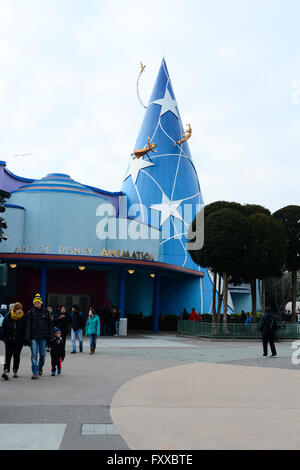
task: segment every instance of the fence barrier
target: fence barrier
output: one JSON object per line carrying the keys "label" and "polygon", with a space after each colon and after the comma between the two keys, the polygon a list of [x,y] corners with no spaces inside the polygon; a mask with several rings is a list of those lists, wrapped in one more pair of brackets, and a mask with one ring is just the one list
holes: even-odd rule
{"label": "fence barrier", "polygon": [[[191,336],[216,339],[220,338],[237,339],[261,339],[262,335],[259,329],[259,324],[255,323],[251,325],[240,324],[236,323],[227,323],[227,327],[222,323],[217,324],[200,321],[178,320],[177,323],[177,334],[189,335]],[[276,335],[276,340],[291,339],[300,339],[300,324],[292,323],[279,323]]]}

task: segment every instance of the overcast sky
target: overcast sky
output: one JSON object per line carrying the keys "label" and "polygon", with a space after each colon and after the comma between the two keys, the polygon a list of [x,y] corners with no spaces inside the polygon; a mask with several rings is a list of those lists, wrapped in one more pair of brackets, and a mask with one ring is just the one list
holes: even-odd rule
{"label": "overcast sky", "polygon": [[[9,169],[17,175],[33,178],[40,178],[51,172],[67,173],[75,180],[111,191],[120,190],[145,110],[137,101],[136,86],[140,59],[147,66],[140,80],[140,95],[147,105],[163,55],[166,60],[183,123],[191,122],[193,133],[189,145],[198,175],[205,203],[222,200],[261,204],[274,211],[288,204],[300,204],[300,35],[299,30],[300,4],[298,0],[195,0],[0,0],[0,159],[6,161]],[[27,153],[34,155],[19,157],[13,155]]]}

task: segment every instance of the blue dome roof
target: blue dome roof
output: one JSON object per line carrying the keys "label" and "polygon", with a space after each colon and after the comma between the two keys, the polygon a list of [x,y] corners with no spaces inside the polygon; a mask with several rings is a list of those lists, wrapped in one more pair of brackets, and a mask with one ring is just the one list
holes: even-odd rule
{"label": "blue dome roof", "polygon": [[89,187],[78,182],[72,179],[69,175],[61,173],[51,173],[40,179],[36,180],[35,179],[32,183],[23,185],[15,191],[18,192],[33,192],[50,191],[70,193],[76,193],[84,195],[90,195],[98,197],[101,197],[101,194],[109,194],[108,192],[102,191],[95,188]]}

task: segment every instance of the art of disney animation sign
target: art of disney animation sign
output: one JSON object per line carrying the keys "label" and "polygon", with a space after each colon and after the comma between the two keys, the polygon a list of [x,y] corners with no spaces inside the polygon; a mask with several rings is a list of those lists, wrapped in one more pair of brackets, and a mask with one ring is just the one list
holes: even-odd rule
{"label": "art of disney animation sign", "polygon": [[60,254],[67,255],[107,257],[124,258],[146,260],[154,261],[154,254],[140,251],[131,250],[133,251],[125,250],[121,250],[116,248],[110,249],[103,248],[99,251],[94,248],[82,247],[69,247],[59,246],[58,253],[53,253],[51,246],[47,245],[40,245],[36,248],[29,246],[18,246],[14,249],[13,253],[36,254]]}

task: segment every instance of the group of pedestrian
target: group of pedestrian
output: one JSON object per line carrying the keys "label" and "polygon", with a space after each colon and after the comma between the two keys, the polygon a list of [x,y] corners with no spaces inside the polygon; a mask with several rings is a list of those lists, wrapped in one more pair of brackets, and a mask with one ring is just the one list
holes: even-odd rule
{"label": "group of pedestrian", "polygon": [[[51,375],[55,377],[56,371],[59,376],[62,371],[62,363],[65,358],[66,337],[70,326],[71,334],[72,354],[76,353],[76,339],[79,344],[79,352],[83,353],[83,338],[84,330],[90,341],[90,354],[94,355],[98,336],[101,331],[101,321],[95,309],[91,306],[86,323],[78,305],[73,305],[69,316],[64,305],[55,311],[52,306],[44,307],[40,294],[35,294],[31,308],[26,314],[20,301],[10,305],[8,311],[6,305],[1,305],[0,314],[0,338],[5,344],[5,362],[2,376],[3,380],[9,380],[11,363],[13,359],[13,377],[17,378],[19,369],[21,352],[24,346],[31,347],[31,359],[32,379],[35,380],[42,376],[47,350],[50,350],[51,362]],[[120,311],[117,306],[110,309],[106,307],[101,314],[104,327],[107,334],[119,335],[119,327]]]}
{"label": "group of pedestrian", "polygon": [[202,316],[196,311],[194,307],[193,306],[191,313],[189,314],[185,307],[181,316],[182,321],[183,320],[198,321],[202,320]]}
{"label": "group of pedestrian", "polygon": [[[5,344],[5,360],[2,378],[7,381],[9,377],[11,362],[13,358],[13,377],[17,379],[21,353],[23,346],[27,346],[31,348],[31,357],[32,377],[33,381],[42,375],[46,356],[46,348],[49,347],[51,358],[51,371],[54,376],[56,370],[61,374],[61,363],[64,358],[64,341],[59,337],[60,330],[54,327],[52,319],[47,309],[43,308],[43,302],[39,294],[36,294],[33,300],[33,306],[25,315],[22,304],[19,302],[14,303],[12,307],[3,318],[1,328],[1,338]],[[59,344],[59,349],[56,345]]]}
{"label": "group of pedestrian", "polygon": [[103,336],[118,336],[119,334],[119,329],[120,313],[121,313],[120,309],[116,306],[112,305],[111,309],[107,304],[104,309],[100,314],[100,319],[103,326]]}

